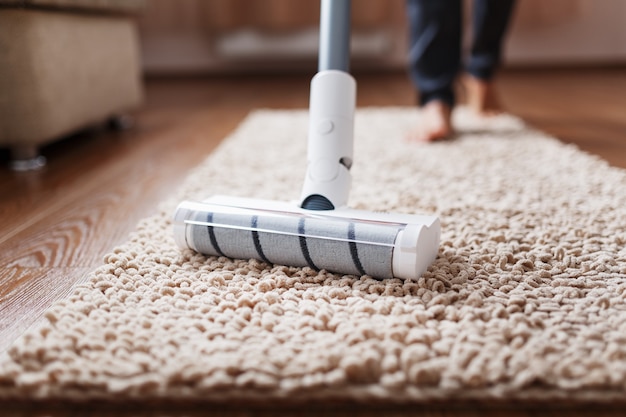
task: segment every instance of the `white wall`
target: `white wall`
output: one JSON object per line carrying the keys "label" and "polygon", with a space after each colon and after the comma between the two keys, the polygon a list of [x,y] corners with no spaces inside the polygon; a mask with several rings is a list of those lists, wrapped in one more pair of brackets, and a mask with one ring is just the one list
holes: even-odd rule
{"label": "white wall", "polygon": [[571,63],[626,63],[626,0],[518,0],[518,9],[509,36],[505,58],[508,64],[548,64]]}
{"label": "white wall", "polygon": [[[281,13],[280,8],[266,12],[278,16],[286,22],[294,21],[295,26],[302,25],[301,30],[289,33],[282,31],[259,31],[252,37],[236,32],[230,33],[220,32],[221,36],[217,36],[213,26],[221,23],[224,19],[205,9],[210,5],[218,7],[234,0],[150,0],[148,9],[140,21],[143,65],[147,72],[203,72],[221,69],[232,70],[263,67],[269,70],[293,66],[304,59],[314,63],[317,49],[317,20],[295,15],[292,8],[286,13]],[[626,0],[517,0],[517,7],[505,51],[505,62],[508,66],[525,65],[609,64],[617,63],[626,64]],[[374,10],[370,32],[354,33],[353,57],[369,57],[369,63],[381,67],[402,68],[406,62],[406,27],[405,0],[375,0],[385,4],[382,10]],[[276,0],[237,0],[277,6],[286,5]],[[240,65],[240,59],[255,59],[255,66]],[[313,2],[318,0],[284,0],[283,3],[292,1]],[[466,24],[471,21],[470,14],[466,12]],[[465,0],[468,11],[472,0]],[[354,0],[354,6],[365,0]],[[471,31],[468,23],[465,30]]]}

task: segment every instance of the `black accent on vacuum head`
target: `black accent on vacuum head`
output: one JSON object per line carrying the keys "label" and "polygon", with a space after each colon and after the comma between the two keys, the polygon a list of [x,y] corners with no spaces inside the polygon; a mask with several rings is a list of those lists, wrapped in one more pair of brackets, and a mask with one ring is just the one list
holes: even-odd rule
{"label": "black accent on vacuum head", "polygon": [[308,210],[315,210],[319,211],[328,210],[334,210],[335,208],[331,202],[325,197],[317,194],[314,194],[307,197],[303,202],[301,207]]}

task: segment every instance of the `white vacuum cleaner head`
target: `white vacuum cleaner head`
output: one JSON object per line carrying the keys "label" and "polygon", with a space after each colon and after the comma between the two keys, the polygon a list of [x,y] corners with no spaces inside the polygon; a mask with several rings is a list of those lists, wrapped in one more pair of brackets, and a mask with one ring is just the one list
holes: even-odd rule
{"label": "white vacuum cleaner head", "polygon": [[422,275],[437,256],[440,236],[440,224],[438,218],[433,216],[381,213],[343,208],[327,211],[316,211],[301,209],[295,204],[264,200],[218,196],[214,196],[202,202],[185,201],[178,206],[174,218],[174,237],[179,247],[192,249],[206,255],[243,259],[257,259],[267,263],[327,270],[331,272],[355,275],[367,275],[381,279],[390,278],[415,279]]}

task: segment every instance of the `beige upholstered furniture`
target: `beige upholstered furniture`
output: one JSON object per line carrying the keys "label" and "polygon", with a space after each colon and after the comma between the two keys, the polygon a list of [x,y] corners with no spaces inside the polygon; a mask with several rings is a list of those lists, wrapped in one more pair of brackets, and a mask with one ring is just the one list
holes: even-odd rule
{"label": "beige upholstered furniture", "polygon": [[142,7],[143,0],[0,0],[0,147],[11,149],[12,166],[17,169],[37,168],[45,161],[39,155],[39,147],[48,142],[56,140],[77,130],[127,112],[140,104],[142,95],[138,45],[134,16]]}

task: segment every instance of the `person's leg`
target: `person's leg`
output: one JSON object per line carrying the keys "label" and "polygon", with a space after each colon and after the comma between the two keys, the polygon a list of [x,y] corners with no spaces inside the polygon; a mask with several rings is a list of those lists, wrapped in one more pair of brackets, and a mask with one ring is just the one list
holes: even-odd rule
{"label": "person's leg", "polygon": [[466,90],[468,105],[479,114],[487,114],[498,111],[500,107],[493,88],[492,80],[501,61],[501,55],[503,39],[510,22],[515,0],[474,0],[473,25],[473,36],[469,59],[466,68],[467,73],[462,80]]}
{"label": "person's leg", "polygon": [[460,0],[407,0],[407,12],[410,30],[409,35],[410,48],[409,53],[409,70],[410,76],[419,93],[419,101],[422,106],[432,100],[440,100],[451,106],[454,106],[454,98],[453,84],[460,67],[461,41],[461,7]]}
{"label": "person's leg", "polygon": [[455,103],[454,83],[460,68],[461,56],[461,0],[407,0],[407,14],[410,28],[409,71],[410,77],[419,92],[419,103],[422,108],[422,122],[416,131],[411,134],[411,139],[430,141],[447,137],[452,131],[450,120],[451,110]]}

